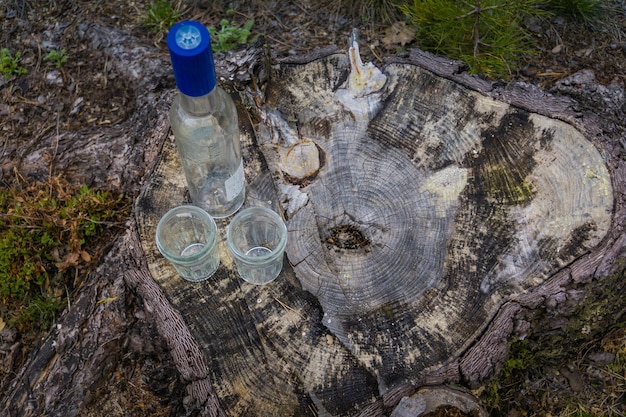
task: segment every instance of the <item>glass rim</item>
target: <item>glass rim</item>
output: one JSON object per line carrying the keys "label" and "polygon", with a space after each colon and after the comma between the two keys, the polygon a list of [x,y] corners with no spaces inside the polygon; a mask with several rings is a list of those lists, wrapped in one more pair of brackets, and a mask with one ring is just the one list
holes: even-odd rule
{"label": "glass rim", "polygon": [[[227,245],[234,257],[243,262],[256,265],[274,260],[284,252],[288,238],[286,225],[283,219],[273,210],[265,207],[257,206],[252,206],[239,211],[231,221],[228,227],[227,234]],[[277,246],[266,255],[251,257],[240,251],[232,242],[232,226],[243,219],[254,214],[256,212],[260,212],[272,218],[278,226],[281,232],[281,238],[278,243]]]}
{"label": "glass rim", "polygon": [[[204,210],[194,205],[181,205],[168,210],[161,218],[158,223],[155,235],[157,248],[162,255],[167,259],[172,262],[183,265],[191,265],[197,263],[210,253],[217,246],[217,226],[212,216]],[[181,211],[191,212],[197,215],[204,220],[208,220],[212,230],[211,239],[204,245],[202,249],[191,256],[183,256],[171,254],[169,251],[165,250],[160,242],[159,237],[162,231],[164,220],[172,217]]]}

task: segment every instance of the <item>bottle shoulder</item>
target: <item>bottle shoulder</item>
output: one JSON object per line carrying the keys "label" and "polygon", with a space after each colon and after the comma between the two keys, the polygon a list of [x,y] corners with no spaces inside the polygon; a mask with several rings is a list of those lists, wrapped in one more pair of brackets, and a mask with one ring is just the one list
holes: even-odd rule
{"label": "bottle shoulder", "polygon": [[207,95],[198,97],[189,97],[179,92],[174,99],[169,113],[170,119],[172,124],[185,124],[202,126],[208,124],[220,124],[237,122],[237,116],[235,104],[230,96],[218,86]]}

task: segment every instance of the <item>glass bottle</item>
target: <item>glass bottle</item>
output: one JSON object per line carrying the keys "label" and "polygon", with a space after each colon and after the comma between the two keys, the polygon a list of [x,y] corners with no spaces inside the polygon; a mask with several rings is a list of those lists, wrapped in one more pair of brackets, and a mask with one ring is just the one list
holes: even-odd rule
{"label": "glass bottle", "polygon": [[245,196],[244,175],[236,107],[231,97],[217,85],[209,33],[205,26],[195,21],[183,21],[173,26],[168,33],[167,40],[177,85],[178,93],[172,104],[169,115],[171,127],[175,137],[179,156],[181,160],[190,194],[193,204],[205,210],[213,217],[220,218],[230,216],[242,206]]}

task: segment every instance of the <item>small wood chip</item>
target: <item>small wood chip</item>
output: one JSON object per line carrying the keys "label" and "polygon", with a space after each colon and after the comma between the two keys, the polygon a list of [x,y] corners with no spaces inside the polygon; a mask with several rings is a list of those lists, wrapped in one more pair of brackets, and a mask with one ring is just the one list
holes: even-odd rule
{"label": "small wood chip", "polygon": [[577,371],[571,371],[566,368],[561,368],[559,370],[563,376],[567,379],[572,391],[576,392],[580,392],[584,391],[585,385],[580,375]]}

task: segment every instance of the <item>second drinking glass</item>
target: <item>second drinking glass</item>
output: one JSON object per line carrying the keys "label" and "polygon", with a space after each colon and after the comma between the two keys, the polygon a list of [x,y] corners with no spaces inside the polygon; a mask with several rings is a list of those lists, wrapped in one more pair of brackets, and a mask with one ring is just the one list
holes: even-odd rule
{"label": "second drinking glass", "polygon": [[227,244],[234,258],[238,273],[247,282],[259,285],[273,281],[280,274],[283,263],[283,256],[287,240],[287,232],[286,225],[277,213],[269,209],[261,207],[252,207],[241,211],[234,217],[229,226],[227,234]]}

